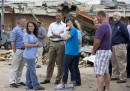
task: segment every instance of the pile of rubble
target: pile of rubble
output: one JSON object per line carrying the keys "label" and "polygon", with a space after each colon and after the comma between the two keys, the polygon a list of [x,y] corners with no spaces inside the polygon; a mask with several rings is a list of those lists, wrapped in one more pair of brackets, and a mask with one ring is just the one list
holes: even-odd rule
{"label": "pile of rubble", "polygon": [[96,56],[92,55],[91,54],[93,46],[85,46],[81,48],[81,56],[79,62],[79,67],[86,67],[84,68],[88,67],[92,67],[94,64],[95,57]]}
{"label": "pile of rubble", "polygon": [[[91,46],[85,46],[81,48],[81,54],[79,62],[79,66],[80,68],[83,67],[84,67],[84,68],[93,66],[94,62],[93,64],[94,60],[94,58],[91,59],[90,56],[91,58],[91,52],[93,47]],[[2,51],[0,54],[0,61],[7,61],[10,66],[12,58],[13,53],[12,50],[8,50],[10,51]],[[48,52],[46,52],[43,56],[42,60],[43,59],[42,63],[43,61],[43,65],[48,65],[49,60],[48,59]]]}
{"label": "pile of rubble", "polygon": [[12,50],[11,50],[4,52],[0,53],[0,61],[11,61],[12,57]]}

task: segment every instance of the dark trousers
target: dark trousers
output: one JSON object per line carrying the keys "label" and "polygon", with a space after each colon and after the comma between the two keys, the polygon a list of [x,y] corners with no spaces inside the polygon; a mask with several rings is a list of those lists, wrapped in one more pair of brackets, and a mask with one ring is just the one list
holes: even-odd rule
{"label": "dark trousers", "polygon": [[67,83],[68,77],[68,73],[70,69],[71,76],[71,80],[72,82],[76,82],[76,71],[75,66],[78,56],[77,54],[77,56],[69,55],[66,54],[65,57],[64,64],[64,68],[63,72],[64,70],[63,75],[62,82],[65,83]]}
{"label": "dark trousers", "polygon": [[[79,63],[80,53],[77,57],[77,59],[75,63],[75,67],[76,75],[76,83],[80,85],[81,84],[81,80],[80,71],[78,65]],[[71,79],[72,79],[72,78],[71,77]]]}
{"label": "dark trousers", "polygon": [[130,43],[127,48],[127,78],[130,78]]}

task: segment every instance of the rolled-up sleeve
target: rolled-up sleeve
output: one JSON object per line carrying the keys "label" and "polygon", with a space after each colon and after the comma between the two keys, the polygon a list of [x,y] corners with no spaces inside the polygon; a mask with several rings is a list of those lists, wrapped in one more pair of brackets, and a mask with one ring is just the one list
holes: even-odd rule
{"label": "rolled-up sleeve", "polygon": [[63,39],[65,39],[65,37],[66,25],[64,27],[64,32],[60,34],[60,37]]}
{"label": "rolled-up sleeve", "polygon": [[17,31],[15,30],[13,30],[10,35],[10,40],[11,42],[15,42],[16,41]]}

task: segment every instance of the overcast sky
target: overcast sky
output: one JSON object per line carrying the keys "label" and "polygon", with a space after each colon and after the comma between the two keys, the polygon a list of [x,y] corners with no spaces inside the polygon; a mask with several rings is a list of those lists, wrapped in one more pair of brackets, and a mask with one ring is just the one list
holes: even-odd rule
{"label": "overcast sky", "polygon": [[[101,0],[75,0],[81,2],[96,3],[100,3]],[[30,2],[37,1],[35,2],[42,1],[58,1],[56,0],[6,0],[9,1],[32,1]],[[128,4],[129,3],[130,5],[130,0],[116,0],[119,1],[124,1]],[[109,0],[107,1],[111,1],[113,0]],[[103,0],[105,1],[107,0]],[[64,1],[65,1],[66,0],[64,0]]]}

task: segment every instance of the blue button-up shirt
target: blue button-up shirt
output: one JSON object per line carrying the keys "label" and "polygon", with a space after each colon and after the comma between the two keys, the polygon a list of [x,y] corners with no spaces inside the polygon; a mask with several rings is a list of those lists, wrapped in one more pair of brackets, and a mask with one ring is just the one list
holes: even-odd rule
{"label": "blue button-up shirt", "polygon": [[16,26],[12,31],[10,37],[11,42],[15,42],[16,49],[19,48],[24,48],[23,38],[23,34],[27,31],[19,26]]}
{"label": "blue button-up shirt", "polygon": [[[46,36],[46,32],[45,28],[41,26],[40,28],[39,26],[38,33],[38,34],[42,36]],[[44,47],[45,43],[44,39],[38,38],[38,40]]]}

